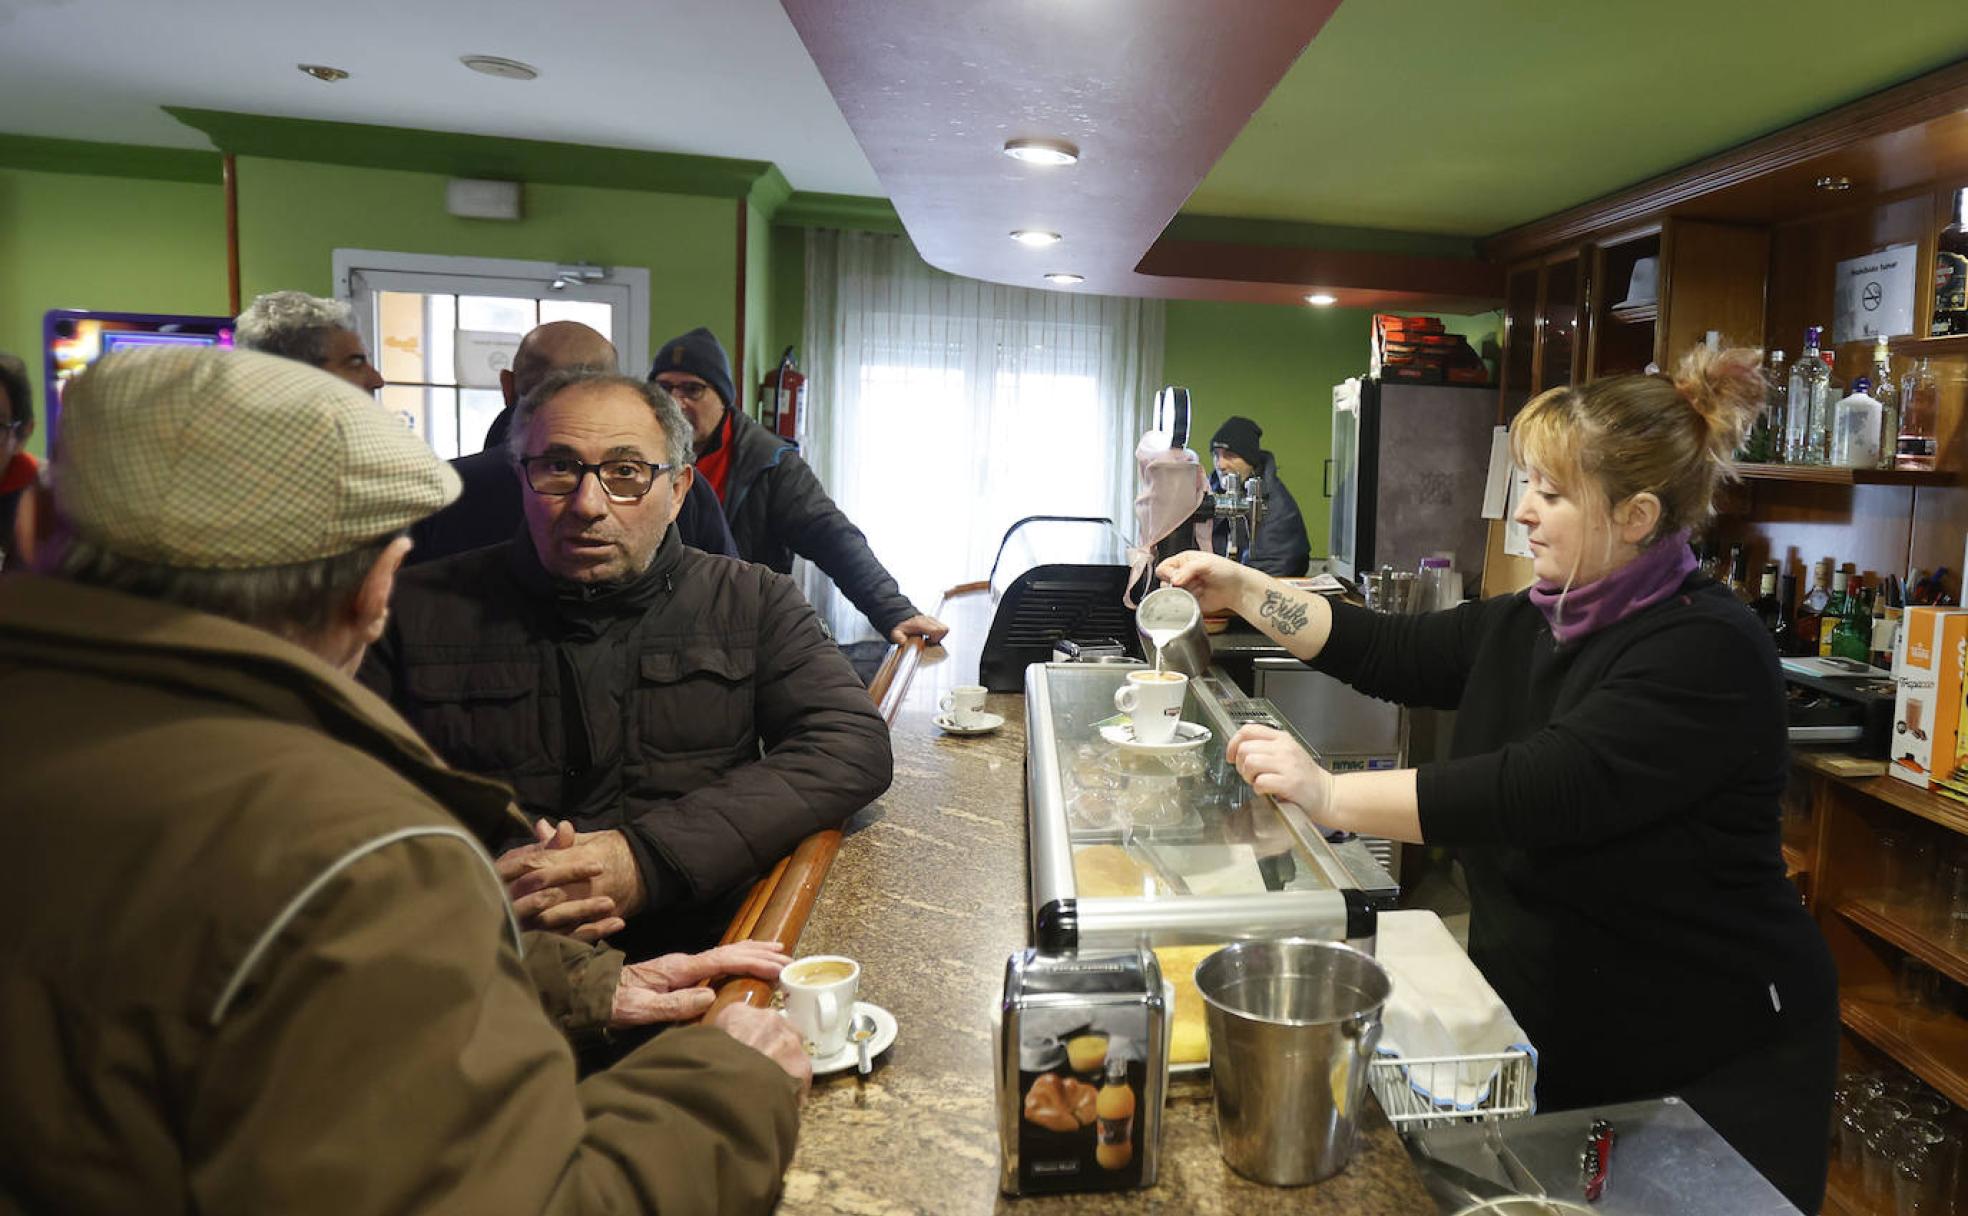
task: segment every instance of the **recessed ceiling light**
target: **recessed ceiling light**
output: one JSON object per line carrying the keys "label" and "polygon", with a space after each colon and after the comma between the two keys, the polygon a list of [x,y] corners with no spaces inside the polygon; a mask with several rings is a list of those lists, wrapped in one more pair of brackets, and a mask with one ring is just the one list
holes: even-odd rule
{"label": "recessed ceiling light", "polygon": [[1337,301],[1337,297],[1333,294],[1322,292],[1309,293],[1304,297],[1306,304],[1318,307],[1324,307],[1334,305]]}
{"label": "recessed ceiling light", "polygon": [[1084,282],[1084,276],[1072,273],[1055,272],[1049,273],[1044,276],[1047,281],[1054,284],[1064,286],[1076,285]]}
{"label": "recessed ceiling light", "polygon": [[331,83],[342,81],[348,78],[350,74],[346,70],[326,65],[301,63],[297,65],[298,70],[311,77],[320,81]]}
{"label": "recessed ceiling light", "polygon": [[536,79],[539,74],[538,69],[519,61],[497,56],[483,55],[467,55],[460,58],[460,62],[469,69],[490,76],[523,81]]}
{"label": "recessed ceiling light", "polygon": [[1062,140],[1048,139],[1014,139],[1006,143],[1002,149],[1005,155],[1028,163],[1053,166],[1074,164],[1079,158],[1079,151],[1075,146]]}
{"label": "recessed ceiling light", "polygon": [[1040,230],[1021,229],[1010,232],[1011,238],[1028,247],[1037,248],[1050,246],[1060,242],[1062,238],[1059,233]]}
{"label": "recessed ceiling light", "polygon": [[1853,183],[1849,177],[1842,175],[1830,175],[1817,178],[1813,184],[1816,189],[1831,192],[1847,191],[1853,187]]}

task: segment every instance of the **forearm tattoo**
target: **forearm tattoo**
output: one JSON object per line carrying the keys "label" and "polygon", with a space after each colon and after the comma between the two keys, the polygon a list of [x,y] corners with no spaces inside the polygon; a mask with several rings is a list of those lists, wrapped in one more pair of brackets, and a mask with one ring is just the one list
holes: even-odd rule
{"label": "forearm tattoo", "polygon": [[1306,604],[1292,599],[1277,591],[1267,590],[1259,610],[1260,617],[1271,621],[1280,635],[1289,636],[1296,634],[1307,625],[1309,612]]}

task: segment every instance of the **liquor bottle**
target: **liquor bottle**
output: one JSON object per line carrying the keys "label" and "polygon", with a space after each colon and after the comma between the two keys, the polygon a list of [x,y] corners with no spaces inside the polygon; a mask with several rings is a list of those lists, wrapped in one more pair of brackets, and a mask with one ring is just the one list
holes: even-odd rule
{"label": "liquor bottle", "polygon": [[1870,643],[1872,653],[1869,661],[1876,667],[1891,670],[1893,663],[1893,655],[1896,647],[1897,633],[1902,613],[1898,580],[1889,574],[1882,582],[1875,600]]}
{"label": "liquor bottle", "polygon": [[1851,393],[1840,400],[1836,406],[1830,464],[1840,467],[1871,468],[1877,465],[1882,411],[1880,403],[1870,393],[1871,382],[1867,376],[1857,376],[1853,381]]}
{"label": "liquor bottle", "polygon": [[1780,576],[1777,597],[1777,615],[1770,627],[1778,652],[1785,655],[1797,653],[1796,623],[1794,607],[1797,597],[1797,576],[1787,571]]}
{"label": "liquor bottle", "polygon": [[1726,581],[1725,584],[1739,601],[1748,602],[1751,597],[1747,579],[1746,557],[1740,543],[1730,546]]}
{"label": "liquor bottle", "polygon": [[1892,468],[1897,455],[1897,441],[1900,425],[1900,399],[1897,385],[1891,374],[1889,341],[1885,335],[1881,335],[1876,339],[1871,377],[1872,387],[1871,394],[1881,406],[1879,450],[1877,468]]}
{"label": "liquor bottle", "polygon": [[1955,190],[1952,200],[1950,222],[1939,234],[1936,241],[1935,290],[1934,312],[1930,332],[1932,336],[1968,334],[1968,190]]}
{"label": "liquor bottle", "polygon": [[1783,615],[1777,595],[1778,567],[1775,561],[1766,562],[1761,576],[1759,593],[1750,605],[1759,621],[1773,636],[1779,632]]}
{"label": "liquor bottle", "polygon": [[1829,657],[1832,653],[1832,641],[1839,621],[1843,619],[1847,611],[1847,596],[1848,574],[1842,566],[1833,571],[1830,599],[1821,612],[1818,640],[1818,653],[1820,657]]}
{"label": "liquor bottle", "polygon": [[1901,419],[1897,445],[1896,468],[1930,470],[1935,467],[1936,445],[1936,422],[1939,400],[1939,384],[1926,357],[1922,357],[1901,382]]}
{"label": "liquor bottle", "polygon": [[1824,456],[1813,454],[1824,449],[1828,435],[1813,430],[1814,425],[1828,425],[1828,390],[1829,372],[1822,360],[1818,345],[1822,327],[1813,326],[1806,329],[1804,352],[1792,366],[1787,393],[1785,459],[1788,464],[1824,464]]}
{"label": "liquor bottle", "polygon": [[1785,460],[1785,440],[1787,421],[1788,378],[1785,366],[1785,354],[1781,349],[1771,353],[1766,379],[1767,388],[1765,413],[1762,423],[1766,437],[1764,445],[1765,459],[1775,464]]}
{"label": "liquor bottle", "polygon": [[1796,643],[1790,653],[1800,656],[1817,655],[1822,631],[1822,617],[1829,605],[1832,561],[1828,558],[1823,560],[1815,567],[1813,585],[1802,601],[1793,625],[1793,636]]}
{"label": "liquor bottle", "polygon": [[1832,634],[1831,656],[1863,662],[1869,659],[1872,618],[1870,603],[1862,588],[1848,592],[1845,614],[1840,619]]}

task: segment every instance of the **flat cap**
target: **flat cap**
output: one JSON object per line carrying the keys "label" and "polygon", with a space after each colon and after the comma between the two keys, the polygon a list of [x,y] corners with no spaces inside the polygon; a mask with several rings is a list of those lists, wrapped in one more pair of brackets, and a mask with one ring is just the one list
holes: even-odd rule
{"label": "flat cap", "polygon": [[394,416],[352,385],[306,364],[265,354],[217,348],[162,347],[108,355],[68,387],[62,403],[55,495],[59,511],[84,539],[116,554],[164,565],[203,569],[245,569],[307,562],[340,555],[405,528],[458,498],[458,474]]}

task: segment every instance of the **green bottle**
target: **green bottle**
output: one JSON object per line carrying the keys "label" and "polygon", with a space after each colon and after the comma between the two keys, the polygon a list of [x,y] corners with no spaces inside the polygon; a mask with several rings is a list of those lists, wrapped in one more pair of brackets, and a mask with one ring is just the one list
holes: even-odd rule
{"label": "green bottle", "polygon": [[1871,616],[1870,593],[1849,589],[1844,603],[1845,611],[1838,621],[1832,637],[1831,652],[1833,656],[1865,662],[1869,661],[1870,651]]}

